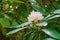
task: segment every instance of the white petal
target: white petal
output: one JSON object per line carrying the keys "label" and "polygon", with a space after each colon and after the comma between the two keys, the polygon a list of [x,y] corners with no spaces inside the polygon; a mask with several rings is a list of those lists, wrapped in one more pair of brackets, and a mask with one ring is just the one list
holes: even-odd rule
{"label": "white petal", "polygon": [[35,19],[40,20],[42,20],[44,17],[41,13],[33,10],[29,16],[28,17],[29,22],[30,21],[34,21]]}

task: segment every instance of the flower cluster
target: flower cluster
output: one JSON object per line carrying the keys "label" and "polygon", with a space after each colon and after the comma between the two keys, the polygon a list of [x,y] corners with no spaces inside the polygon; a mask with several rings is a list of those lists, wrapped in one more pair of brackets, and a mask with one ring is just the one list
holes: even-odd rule
{"label": "flower cluster", "polygon": [[[39,21],[37,20],[41,20],[45,17],[42,15],[43,14],[37,11],[32,11],[30,15],[29,13],[28,20],[30,22],[34,21],[35,23]],[[43,22],[40,26],[47,26],[47,22]]]}
{"label": "flower cluster", "polygon": [[28,20],[29,22],[37,20],[42,20],[44,17],[40,12],[32,11],[30,15],[28,16]]}

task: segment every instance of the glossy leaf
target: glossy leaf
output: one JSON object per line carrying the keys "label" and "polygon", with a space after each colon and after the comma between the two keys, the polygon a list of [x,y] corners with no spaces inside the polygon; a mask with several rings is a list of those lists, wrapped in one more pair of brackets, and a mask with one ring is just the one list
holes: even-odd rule
{"label": "glossy leaf", "polygon": [[42,20],[47,21],[55,18],[60,17],[60,14],[56,13],[49,15]]}
{"label": "glossy leaf", "polygon": [[14,25],[13,27],[13,25],[9,27],[5,27],[8,28],[20,28],[28,25],[32,23],[30,22],[26,22],[24,23],[23,23],[19,25]]}
{"label": "glossy leaf", "polygon": [[45,28],[47,29],[43,29],[41,30],[50,36],[57,39],[60,39],[60,35],[55,29],[51,28]]}
{"label": "glossy leaf", "polygon": [[47,26],[49,24],[47,22],[43,22],[35,25],[43,27],[41,26]]}
{"label": "glossy leaf", "polygon": [[33,38],[35,34],[35,32],[31,33],[28,39],[29,40],[33,40]]}
{"label": "glossy leaf", "polygon": [[59,17],[60,17],[60,15],[56,15],[51,17],[47,19],[46,20],[46,21]]}
{"label": "glossy leaf", "polygon": [[47,40],[54,40],[56,39],[49,38],[44,39]]}
{"label": "glossy leaf", "polygon": [[50,16],[50,14],[46,16],[43,20],[45,20],[55,15],[56,14],[51,14]]}
{"label": "glossy leaf", "polygon": [[56,10],[52,13],[57,13],[55,14],[59,13],[60,15],[60,9]]}
{"label": "glossy leaf", "polygon": [[28,27],[22,27],[24,28],[19,28],[11,31],[6,34],[8,35],[13,34],[26,28]]}
{"label": "glossy leaf", "polygon": [[31,4],[32,7],[36,10],[40,12],[44,15],[48,14],[47,13],[45,9],[40,6],[38,6],[36,0],[29,0]]}

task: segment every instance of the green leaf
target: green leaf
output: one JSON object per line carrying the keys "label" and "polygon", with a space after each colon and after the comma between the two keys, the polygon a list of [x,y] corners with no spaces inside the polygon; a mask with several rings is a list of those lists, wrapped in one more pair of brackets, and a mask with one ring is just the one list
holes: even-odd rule
{"label": "green leaf", "polygon": [[53,3],[53,4],[55,8],[60,9],[60,3],[54,2]]}
{"label": "green leaf", "polygon": [[55,9],[53,5],[51,4],[47,5],[48,6],[44,9],[49,13],[50,13],[54,11]]}
{"label": "green leaf", "polygon": [[26,28],[28,27],[22,27],[24,28],[19,28],[11,31],[6,34],[8,35],[13,34]]}
{"label": "green leaf", "polygon": [[31,33],[32,32],[28,32],[24,35],[25,37]]}
{"label": "green leaf", "polygon": [[27,22],[23,23],[19,25],[14,25],[13,27],[13,25],[9,27],[5,27],[8,28],[20,28],[28,25],[32,22]]}
{"label": "green leaf", "polygon": [[42,20],[45,20],[55,15],[56,14],[50,14],[52,15],[48,15]]}
{"label": "green leaf", "polygon": [[8,21],[9,19],[13,26],[14,25],[19,24],[15,21],[17,20],[12,19],[12,18],[5,14],[3,14],[4,16],[4,18],[8,19]]}
{"label": "green leaf", "polygon": [[21,16],[20,17],[22,16],[26,18],[27,17],[29,12],[26,5],[25,4],[21,4],[23,5],[19,5],[21,6],[19,10],[21,11],[19,11]]}
{"label": "green leaf", "polygon": [[30,35],[32,32],[31,30],[31,32],[27,32],[24,36],[25,40],[28,40]]}
{"label": "green leaf", "polygon": [[60,15],[57,15],[53,16],[49,18],[46,19],[46,21],[59,17],[60,17]]}
{"label": "green leaf", "polygon": [[57,39],[60,39],[60,35],[55,29],[51,28],[46,28],[41,30],[50,36]]}
{"label": "green leaf", "polygon": [[31,33],[28,39],[29,40],[33,40],[34,34],[35,36],[35,31],[32,33]]}
{"label": "green leaf", "polygon": [[0,26],[1,24],[0,28],[2,32],[3,35],[6,35],[7,30],[5,28],[6,26],[10,26],[10,23],[8,19],[4,18],[0,18]]}
{"label": "green leaf", "polygon": [[38,40],[42,40],[41,39],[40,37],[41,37],[39,33]]}
{"label": "green leaf", "polygon": [[19,38],[19,40],[23,40],[24,39],[24,35],[21,34]]}
{"label": "green leaf", "polygon": [[53,13],[58,14],[60,14],[60,9],[58,9],[53,12]]}
{"label": "green leaf", "polygon": [[19,3],[25,3],[23,1],[17,0],[6,0],[9,1],[12,3],[14,2]]}
{"label": "green leaf", "polygon": [[0,7],[2,3],[2,0],[0,0]]}
{"label": "green leaf", "polygon": [[40,12],[44,15],[48,14],[47,13],[45,9],[37,5],[37,4],[36,0],[29,0],[31,4],[32,7],[36,10]]}
{"label": "green leaf", "polygon": [[47,26],[48,23],[46,22],[43,22],[41,23],[35,25],[42,27],[45,26]]}
{"label": "green leaf", "polygon": [[60,14],[59,13],[56,13],[49,15],[42,20],[47,21],[55,18],[60,17]]}
{"label": "green leaf", "polygon": [[10,23],[8,19],[4,18],[0,18],[0,23],[2,27],[10,26]]}
{"label": "green leaf", "polygon": [[17,11],[19,18],[18,16],[19,20],[19,21],[24,22],[28,21],[27,20],[27,17],[29,13],[29,10],[28,10],[26,5],[24,4],[19,5],[22,7],[17,8],[16,13]]}
{"label": "green leaf", "polygon": [[39,32],[36,32],[34,36],[33,40],[37,40],[39,36]]}
{"label": "green leaf", "polygon": [[56,39],[49,38],[44,39],[47,40],[54,40]]}
{"label": "green leaf", "polygon": [[41,30],[39,34],[38,33],[39,37],[38,35],[37,40],[43,40],[45,37],[45,35]]}

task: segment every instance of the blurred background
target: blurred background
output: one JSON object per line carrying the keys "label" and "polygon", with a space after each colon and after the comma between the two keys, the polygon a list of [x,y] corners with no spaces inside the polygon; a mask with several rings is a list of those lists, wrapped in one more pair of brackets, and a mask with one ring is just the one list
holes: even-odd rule
{"label": "blurred background", "polygon": [[[19,40],[21,34],[22,35],[23,33],[23,36],[26,31],[27,30],[24,30],[20,31],[22,32],[18,32],[12,35],[8,36],[6,36],[6,33],[10,31],[10,30],[14,30],[12,29],[7,28],[11,26],[16,26],[20,24],[28,21],[27,16],[28,18],[28,16],[32,10],[36,10],[31,6],[31,2],[28,0],[0,0],[0,40]],[[44,15],[45,16],[49,14],[52,14],[54,10],[60,9],[60,0],[36,0],[38,5],[46,10],[48,14]],[[59,21],[60,23],[60,18],[56,18],[48,22],[52,24],[49,24],[50,28],[52,25],[53,27],[56,26],[55,29],[58,30],[59,34],[60,32],[60,26],[59,28],[60,24]],[[34,1],[35,0],[33,0],[33,1]],[[15,29],[15,28],[14,27],[14,29]],[[21,39],[20,38],[20,40],[21,40]],[[42,40],[42,39],[41,38],[41,40]]]}

